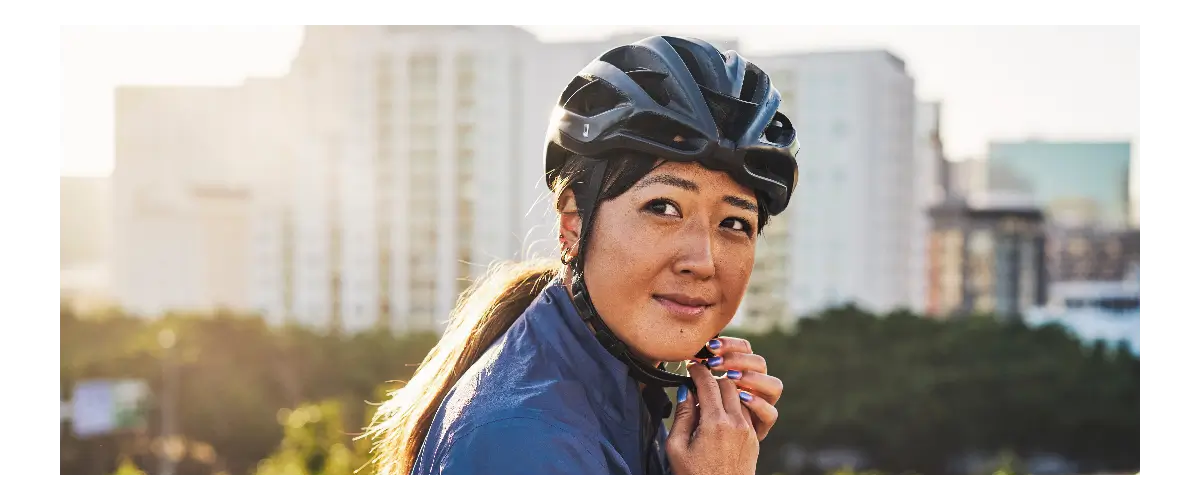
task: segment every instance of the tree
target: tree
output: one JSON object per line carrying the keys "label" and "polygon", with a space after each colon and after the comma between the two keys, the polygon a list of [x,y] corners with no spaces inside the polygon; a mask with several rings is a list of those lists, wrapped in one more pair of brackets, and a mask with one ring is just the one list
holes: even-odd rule
{"label": "tree", "polygon": [[257,469],[257,474],[324,475],[342,475],[353,474],[365,465],[368,459],[368,444],[363,441],[353,441],[345,429],[341,402],[329,400],[313,404],[305,404],[293,410],[280,411],[279,422],[284,426],[284,438],[274,453],[260,462]]}
{"label": "tree", "polygon": [[[756,352],[766,356],[771,373],[785,382],[778,423],[761,447],[760,473],[791,472],[786,450],[850,449],[865,456],[870,470],[886,473],[946,473],[967,456],[996,456],[1007,449],[1017,458],[1037,453],[1057,453],[1081,464],[1081,471],[1138,470],[1140,442],[1140,359],[1125,346],[1083,342],[1059,326],[1029,326],[982,316],[944,319],[917,316],[902,310],[877,316],[847,304],[761,334],[731,330],[726,334],[750,338]],[[260,318],[223,313],[169,316],[150,320],[112,311],[84,316],[64,307],[60,312],[62,399],[67,400],[76,381],[92,378],[135,378],[149,381],[153,393],[161,395],[165,360],[175,359],[179,374],[177,430],[189,445],[189,458],[178,471],[246,473],[350,473],[363,462],[369,442],[355,439],[383,397],[380,385],[406,382],[438,338],[432,333],[408,334],[375,330],[337,337],[315,329],[294,327],[270,328]],[[62,426],[60,470],[62,474],[109,473],[120,468],[121,452],[152,474],[154,459],[138,441],[160,436],[159,411],[154,411],[145,436],[74,437],[69,424]],[[170,327],[178,339],[169,353],[158,342],[158,333]]]}

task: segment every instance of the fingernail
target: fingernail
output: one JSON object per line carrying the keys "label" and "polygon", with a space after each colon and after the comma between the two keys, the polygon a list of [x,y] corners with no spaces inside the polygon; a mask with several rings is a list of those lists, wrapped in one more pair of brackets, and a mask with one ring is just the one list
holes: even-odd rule
{"label": "fingernail", "polygon": [[707,366],[710,368],[716,368],[720,366],[723,362],[723,358],[719,356],[715,356],[707,360]]}
{"label": "fingernail", "polygon": [[749,402],[753,399],[752,395],[745,391],[740,391],[739,395],[740,399],[744,402]]}
{"label": "fingernail", "polygon": [[707,347],[711,350],[715,351],[721,347],[721,341],[717,339],[713,339],[708,342]]}
{"label": "fingernail", "polygon": [[687,386],[680,386],[677,392],[677,402],[680,403],[684,402],[687,398],[688,392]]}
{"label": "fingernail", "polygon": [[736,370],[728,370],[726,373],[727,378],[731,379],[736,380],[740,379],[742,376],[741,372]]}

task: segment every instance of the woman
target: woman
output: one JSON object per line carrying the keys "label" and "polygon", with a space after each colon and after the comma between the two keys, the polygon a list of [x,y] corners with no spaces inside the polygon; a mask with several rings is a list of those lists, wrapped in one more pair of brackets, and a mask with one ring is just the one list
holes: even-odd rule
{"label": "woman", "polygon": [[[380,408],[368,433],[375,441],[375,461],[381,474],[754,474],[759,444],[775,422],[783,383],[768,374],[765,360],[743,339],[719,337],[742,301],[753,266],[756,240],[769,217],[785,209],[796,181],[795,134],[790,122],[778,111],[779,95],[763,72],[732,51],[722,53],[701,39],[653,37],[612,49],[588,65],[563,91],[547,139],[546,180],[557,201],[560,261],[497,266],[461,298],[445,334],[408,383]],[[669,434],[663,422],[672,409],[664,387],[677,387],[678,405]],[[664,370],[665,362],[688,361],[688,378]]]}

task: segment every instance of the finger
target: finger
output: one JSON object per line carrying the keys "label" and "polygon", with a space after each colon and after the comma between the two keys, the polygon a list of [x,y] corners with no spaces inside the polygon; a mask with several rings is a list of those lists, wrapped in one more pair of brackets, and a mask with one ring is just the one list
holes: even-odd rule
{"label": "finger", "polygon": [[723,355],[736,352],[747,353],[753,353],[750,342],[744,339],[733,337],[721,337],[710,340],[707,345],[708,349],[716,355]]}
{"label": "finger", "polygon": [[747,423],[750,421],[744,417],[749,416],[743,412],[744,409],[739,396],[739,391],[733,381],[725,378],[717,379],[720,390],[725,413],[736,422]]}
{"label": "finger", "polygon": [[781,380],[776,377],[756,372],[743,372],[739,370],[728,370],[724,377],[734,380],[735,384],[740,388],[766,400],[767,403],[773,405],[777,404],[783,391],[783,384]]}
{"label": "finger", "polygon": [[748,353],[730,353],[724,356],[717,356],[708,359],[706,364],[710,369],[731,370],[737,370],[743,372],[756,372],[766,374],[768,371],[766,360],[760,355]]}
{"label": "finger", "polygon": [[743,406],[749,410],[754,427],[759,440],[763,440],[778,419],[778,409],[760,397],[756,397],[746,392],[742,392],[741,399]]}
{"label": "finger", "polygon": [[677,403],[671,430],[667,439],[666,447],[683,451],[690,447],[691,438],[694,432],[697,421],[697,410],[695,406],[696,397],[690,393],[686,384],[679,387],[677,394]]}
{"label": "finger", "polygon": [[716,379],[710,371],[698,363],[689,363],[688,369],[696,389],[695,399],[699,405],[699,417],[701,421],[706,420],[716,421],[724,414],[724,406],[722,401],[721,392]]}

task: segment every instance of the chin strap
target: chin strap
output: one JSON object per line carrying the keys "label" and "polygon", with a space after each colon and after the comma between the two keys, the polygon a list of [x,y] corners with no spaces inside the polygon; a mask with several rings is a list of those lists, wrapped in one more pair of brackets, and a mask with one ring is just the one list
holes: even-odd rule
{"label": "chin strap", "polygon": [[[663,363],[655,367],[636,358],[625,343],[618,338],[600,317],[595,309],[585,284],[583,266],[586,244],[603,185],[606,166],[602,165],[592,169],[585,181],[579,181],[572,187],[576,197],[576,204],[582,219],[581,231],[578,243],[578,254],[568,263],[572,276],[571,287],[573,304],[583,320],[592,328],[595,337],[608,352],[629,367],[631,376],[636,380],[647,385],[662,387],[676,387],[686,384],[694,393],[695,387],[690,377],[667,372]],[[713,354],[705,346],[695,357],[708,358]]]}
{"label": "chin strap", "polygon": [[645,384],[663,387],[675,387],[685,384],[694,389],[690,377],[677,375],[664,370],[665,365],[661,364],[656,368],[635,358],[627,345],[615,336],[604,322],[595,312],[585,287],[581,286],[581,279],[575,279],[573,283],[572,301],[582,318],[594,331],[595,337],[607,351],[630,368],[630,375],[635,379]]}

